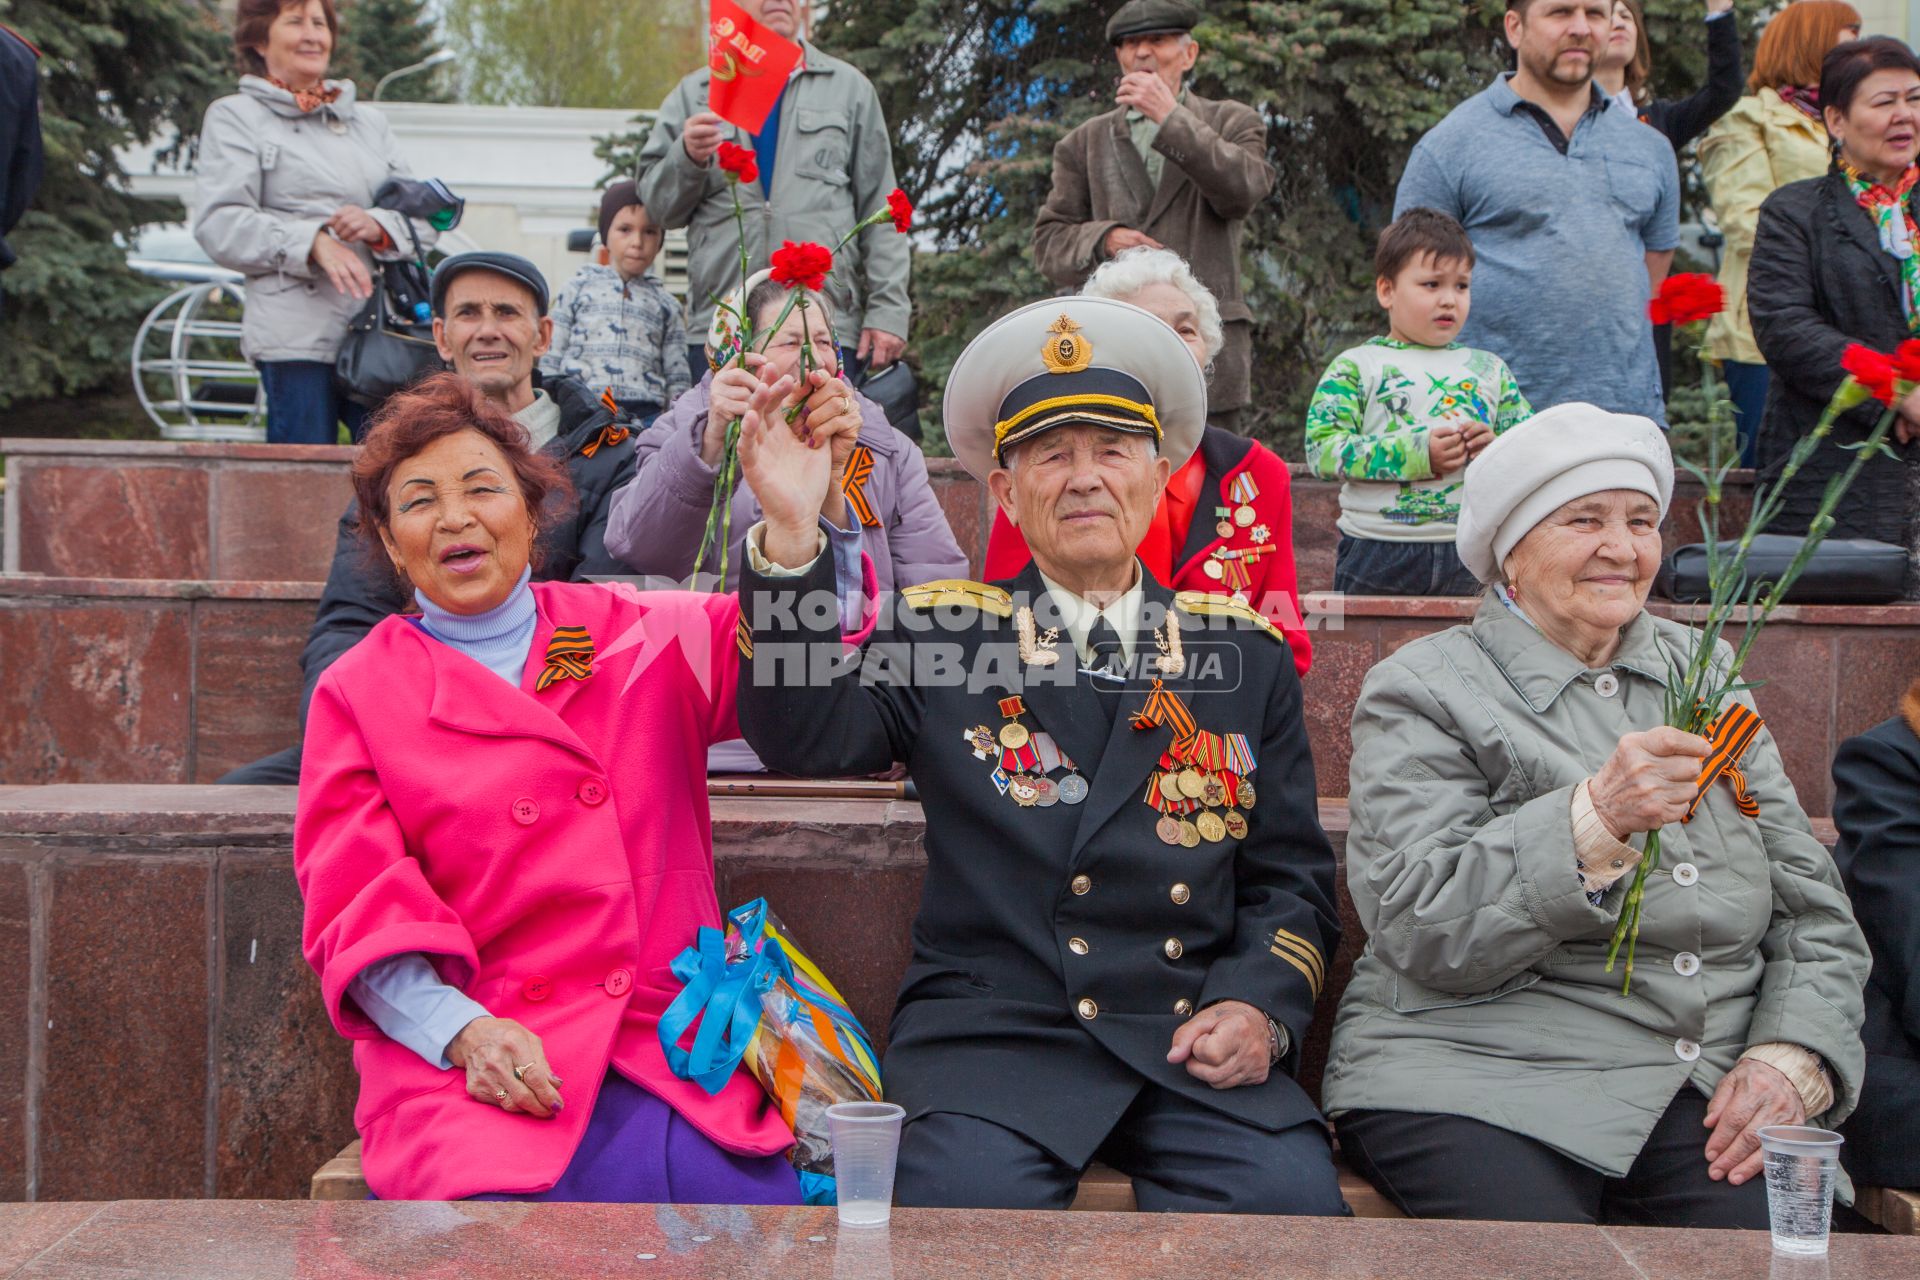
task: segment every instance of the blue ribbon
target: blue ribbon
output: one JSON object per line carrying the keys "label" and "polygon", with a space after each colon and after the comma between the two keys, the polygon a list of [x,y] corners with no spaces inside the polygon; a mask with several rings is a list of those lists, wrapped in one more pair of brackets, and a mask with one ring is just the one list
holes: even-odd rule
{"label": "blue ribbon", "polygon": [[[728,918],[742,940],[744,955],[729,964],[724,932],[708,927],[699,928],[696,946],[687,948],[672,962],[671,971],[684,987],[660,1018],[658,1033],[668,1065],[677,1077],[695,1082],[712,1096],[719,1093],[732,1078],[761,1022],[763,995],[783,979],[796,992],[802,988],[779,936],[767,928],[768,905],[762,897],[729,911]],[[871,1059],[874,1054],[855,1015],[843,1005],[809,986],[805,996],[835,1019],[837,1035],[857,1039]],[[678,1044],[698,1017],[700,1024],[690,1051]]]}
{"label": "blue ribbon", "polygon": [[[724,932],[703,926],[698,932],[697,946],[686,949],[672,962],[671,971],[685,986],[661,1016],[658,1032],[667,1063],[676,1076],[694,1082],[711,1095],[716,1095],[727,1085],[758,1028],[762,1014],[760,998],[779,975],[762,948],[755,946],[742,960],[727,964]],[[697,1016],[701,1022],[690,1051],[679,1047],[679,1042]]]}

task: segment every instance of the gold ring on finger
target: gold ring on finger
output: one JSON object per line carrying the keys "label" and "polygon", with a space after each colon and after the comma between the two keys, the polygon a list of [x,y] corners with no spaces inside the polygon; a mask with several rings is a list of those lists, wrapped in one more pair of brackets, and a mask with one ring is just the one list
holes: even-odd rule
{"label": "gold ring on finger", "polygon": [[497,1102],[504,1107],[509,1098],[509,1093],[504,1089],[496,1089],[495,1096]]}
{"label": "gold ring on finger", "polygon": [[524,1073],[532,1069],[536,1064],[536,1062],[530,1062],[520,1066],[516,1066],[512,1069],[512,1073],[516,1081],[524,1082]]}

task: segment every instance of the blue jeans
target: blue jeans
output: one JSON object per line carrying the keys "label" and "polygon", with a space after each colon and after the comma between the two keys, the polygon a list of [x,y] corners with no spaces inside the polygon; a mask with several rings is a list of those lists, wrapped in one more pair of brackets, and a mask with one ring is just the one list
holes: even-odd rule
{"label": "blue jeans", "polygon": [[353,440],[358,442],[364,433],[368,410],[342,397],[335,388],[333,365],[323,361],[261,361],[258,367],[267,402],[267,438],[269,443],[337,445],[339,423],[347,423]]}
{"label": "blue jeans", "polygon": [[1460,560],[1454,542],[1396,542],[1357,538],[1341,533],[1336,550],[1334,589],[1345,594],[1387,596],[1470,596],[1480,594],[1481,586]]}
{"label": "blue jeans", "polygon": [[1771,373],[1765,364],[1746,363],[1728,360],[1722,363],[1722,373],[1733,408],[1738,443],[1740,466],[1750,468],[1757,467],[1757,437],[1764,414]]}

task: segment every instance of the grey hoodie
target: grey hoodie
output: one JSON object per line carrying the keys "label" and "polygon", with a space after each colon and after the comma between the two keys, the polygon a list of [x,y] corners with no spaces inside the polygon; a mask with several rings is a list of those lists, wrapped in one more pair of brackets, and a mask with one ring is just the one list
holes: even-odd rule
{"label": "grey hoodie", "polygon": [[[375,255],[364,245],[353,246],[366,262],[409,258],[414,250],[402,214],[370,208],[377,188],[390,176],[409,176],[384,116],[375,108],[357,104],[352,81],[326,81],[341,91],[335,102],[302,113],[290,92],[259,76],[243,76],[238,93],[216,100],[206,111],[200,137],[192,220],[194,237],[216,263],[245,274],[246,302],[242,340],[243,353],[252,361],[335,360],[350,319],[364,303],[336,290],[308,257],[314,237],[343,204],[365,207],[387,230],[394,249]],[[437,234],[429,224],[413,223],[423,251],[431,247]]]}

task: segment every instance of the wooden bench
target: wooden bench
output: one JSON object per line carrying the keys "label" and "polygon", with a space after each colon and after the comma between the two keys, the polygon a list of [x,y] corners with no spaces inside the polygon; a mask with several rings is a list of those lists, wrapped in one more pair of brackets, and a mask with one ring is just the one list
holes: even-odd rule
{"label": "wooden bench", "polygon": [[1863,1216],[1887,1232],[1897,1235],[1920,1235],[1920,1190],[1904,1190],[1887,1188],[1857,1187],[1855,1209]]}
{"label": "wooden bench", "polygon": [[[357,1138],[319,1169],[311,1179],[309,1199],[329,1201],[365,1200],[369,1191],[361,1169],[361,1141]],[[1083,1176],[1071,1210],[1081,1211],[1132,1212],[1137,1208],[1131,1180],[1115,1169],[1095,1163]],[[1403,1216],[1389,1201],[1336,1157],[1342,1194],[1357,1217],[1396,1218]]]}

